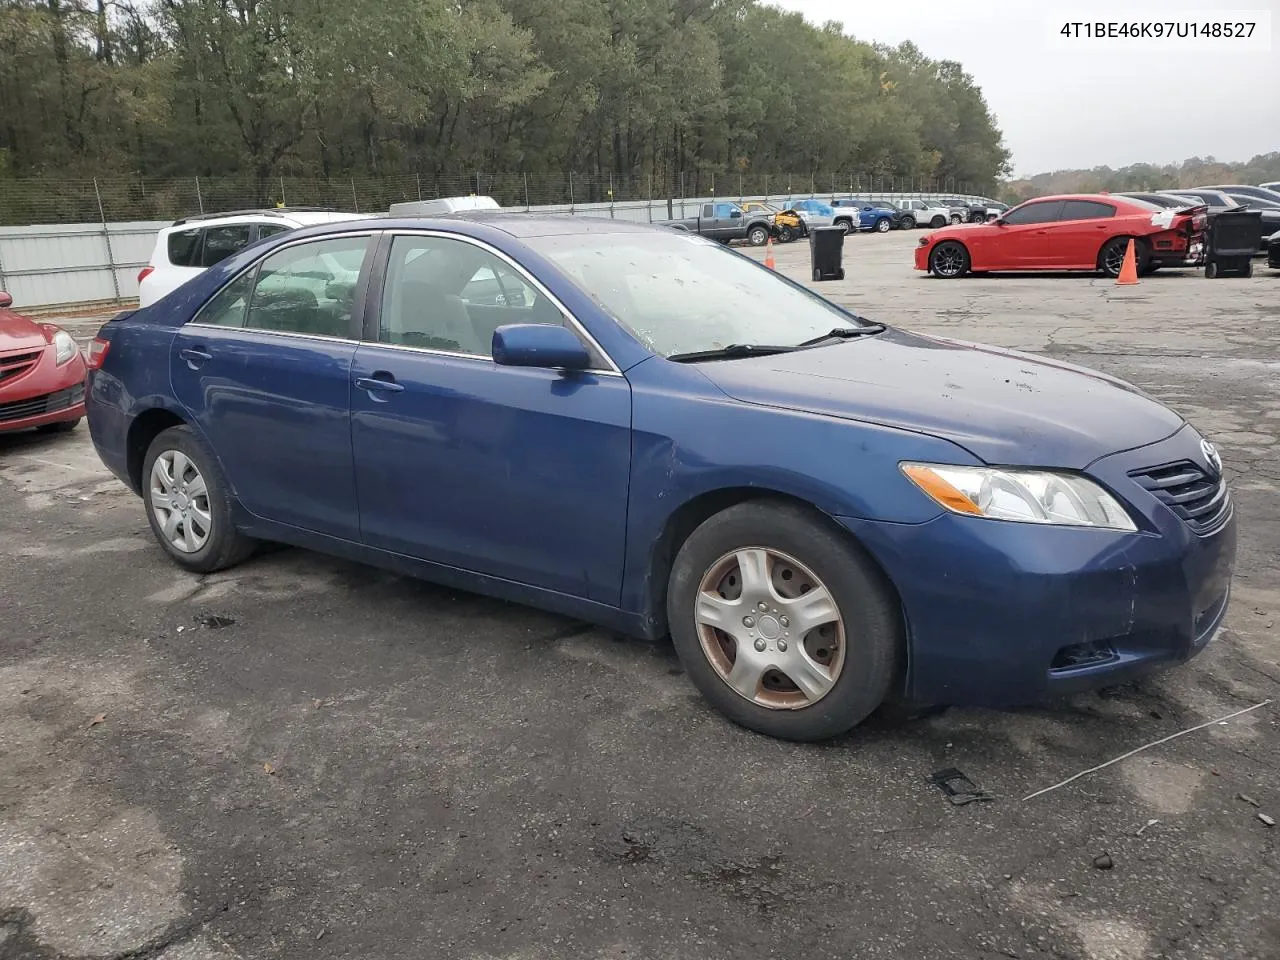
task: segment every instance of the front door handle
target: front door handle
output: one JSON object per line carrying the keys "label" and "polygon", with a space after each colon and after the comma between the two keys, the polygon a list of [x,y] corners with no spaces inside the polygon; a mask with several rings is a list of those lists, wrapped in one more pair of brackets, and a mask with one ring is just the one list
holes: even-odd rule
{"label": "front door handle", "polygon": [[180,351],[180,356],[185,360],[190,369],[195,370],[208,361],[212,359],[212,354],[202,349],[196,348],[185,348]]}
{"label": "front door handle", "polygon": [[394,393],[403,392],[404,386],[391,379],[385,379],[376,377],[364,377],[356,378],[354,382],[357,387],[371,392]]}

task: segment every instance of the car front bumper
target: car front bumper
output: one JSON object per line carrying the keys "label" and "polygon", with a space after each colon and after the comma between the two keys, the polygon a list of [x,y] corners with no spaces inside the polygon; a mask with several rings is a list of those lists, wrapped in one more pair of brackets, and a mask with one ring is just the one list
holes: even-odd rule
{"label": "car front bumper", "polygon": [[1140,529],[1133,533],[995,521],[945,514],[923,524],[896,524],[849,519],[842,520],[884,569],[901,597],[909,639],[905,698],[916,703],[1002,707],[1030,705],[1057,696],[1113,684],[1191,659],[1210,643],[1226,617],[1236,553],[1236,523],[1229,500],[1211,533],[1199,533],[1130,476],[1130,472],[1196,459],[1200,439],[1188,426],[1166,442],[1102,459],[1087,472],[1127,503]]}
{"label": "car front bumper", "polygon": [[52,346],[45,348],[41,357],[31,370],[0,386],[0,432],[12,432],[80,419],[85,413],[85,391],[86,367],[82,356],[78,353],[60,367],[56,363]]}
{"label": "car front bumper", "polygon": [[914,269],[922,271],[927,271],[929,253],[932,247],[931,243],[916,245],[914,252]]}

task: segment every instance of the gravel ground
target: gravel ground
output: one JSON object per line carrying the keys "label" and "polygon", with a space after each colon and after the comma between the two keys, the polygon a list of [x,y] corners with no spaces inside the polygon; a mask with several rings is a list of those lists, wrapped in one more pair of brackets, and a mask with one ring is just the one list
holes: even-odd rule
{"label": "gravel ground", "polygon": [[[1222,447],[1242,523],[1239,572],[1226,631],[1192,664],[1144,682],[1013,715],[961,709],[898,726],[876,720],[836,743],[800,747],[749,734],[711,713],[682,674],[669,645],[626,641],[571,621],[290,549],[270,552],[235,570],[202,578],[179,572],[152,541],[138,501],[100,467],[83,427],[67,437],[10,436],[0,446],[0,958],[442,958],[719,960],[723,958],[1280,958],[1280,832],[1258,816],[1280,817],[1280,709],[1274,704],[1155,748],[1031,802],[1019,798],[1135,747],[1277,695],[1280,672],[1280,470],[1275,453],[1280,421],[1280,272],[1212,283],[1193,271],[1162,272],[1131,288],[1077,275],[929,280],[908,267],[917,233],[852,236],[846,243],[847,280],[815,285],[868,316],[910,328],[1068,358],[1130,379],[1181,410]],[[927,776],[956,765],[995,800],[952,807]],[[777,247],[778,269],[807,280],[806,246]],[[91,338],[97,320],[67,320],[76,335]]]}

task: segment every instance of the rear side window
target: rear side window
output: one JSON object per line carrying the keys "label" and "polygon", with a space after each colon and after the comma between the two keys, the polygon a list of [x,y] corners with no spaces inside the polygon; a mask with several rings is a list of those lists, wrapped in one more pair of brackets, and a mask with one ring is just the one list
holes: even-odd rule
{"label": "rear side window", "polygon": [[1109,204],[1094,201],[1080,200],[1067,200],[1064,205],[1060,220],[1081,220],[1113,217],[1115,213],[1115,207]]}
{"label": "rear side window", "polygon": [[201,232],[198,228],[184,231],[169,233],[167,240],[167,256],[171,265],[182,267],[198,266],[198,255]]}
{"label": "rear side window", "polygon": [[1063,201],[1044,201],[1046,202],[1031,203],[1013,210],[1004,216],[1005,222],[1011,224],[1029,224],[1053,222],[1059,219],[1059,212],[1063,205]]}
{"label": "rear side window", "polygon": [[370,242],[368,235],[336,238],[289,246],[267,257],[262,263],[248,313],[247,326],[254,329],[346,338],[351,336],[351,318],[357,283]]}
{"label": "rear side window", "polygon": [[201,309],[194,319],[195,323],[232,327],[240,327],[244,326],[249,295],[252,288],[255,271],[251,269],[242,274],[225,287]]}
{"label": "rear side window", "polygon": [[261,224],[259,227],[259,239],[264,238],[288,231],[292,228],[287,225],[281,224]]}
{"label": "rear side window", "polygon": [[200,261],[200,265],[207,268],[213,266],[247,246],[250,241],[251,225],[245,224],[210,227],[206,229]]}

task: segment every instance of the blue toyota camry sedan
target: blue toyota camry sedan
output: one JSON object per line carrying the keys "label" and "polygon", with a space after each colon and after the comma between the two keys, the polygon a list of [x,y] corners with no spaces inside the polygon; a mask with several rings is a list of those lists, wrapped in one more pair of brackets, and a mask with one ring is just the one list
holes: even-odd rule
{"label": "blue toyota camry sedan", "polygon": [[1177,414],[1121,380],[1058,362],[904,331],[860,318],[749,259],[699,236],[611,220],[496,213],[437,219],[375,219],[299,229],[255,243],[148,307],[109,320],[91,347],[87,418],[102,461],[139,495],[157,542],[180,567],[206,573],[243,561],[260,541],[288,542],[557,612],[641,637],[671,636],[690,678],[713,705],[738,724],[795,741],[827,738],[852,728],[883,703],[1025,705],[1188,660],[1209,643],[1225,618],[1237,543],[1232,503],[1216,449]]}

